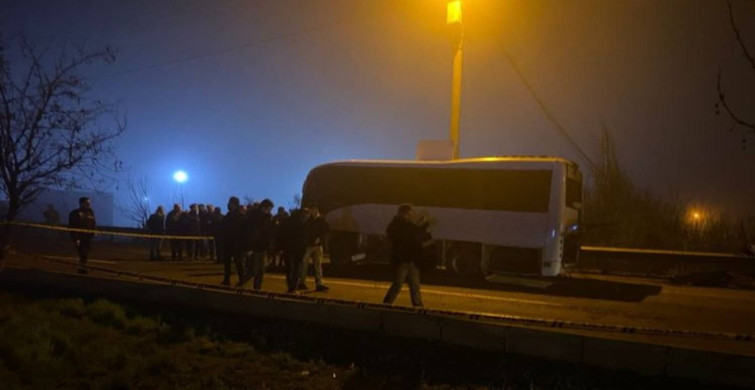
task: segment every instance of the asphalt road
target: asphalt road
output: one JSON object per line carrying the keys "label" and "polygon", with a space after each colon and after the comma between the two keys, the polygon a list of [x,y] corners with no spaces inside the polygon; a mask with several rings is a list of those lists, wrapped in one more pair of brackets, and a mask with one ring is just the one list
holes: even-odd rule
{"label": "asphalt road", "polygon": [[[510,280],[500,283],[477,280],[466,280],[443,275],[424,275],[422,290],[425,307],[433,309],[483,313],[573,322],[662,329],[755,335],[755,291],[670,285],[658,280],[586,275],[574,275],[547,283]],[[380,303],[388,287],[387,270],[382,266],[354,267],[335,276],[326,269],[325,281],[331,290],[327,292],[304,292],[318,296],[376,303]],[[176,262],[169,261],[157,262],[133,260],[106,260],[96,257],[90,260],[92,265],[136,272],[149,275],[218,285],[222,278],[222,266],[208,261]],[[672,337],[603,332],[598,336],[737,353],[755,356],[755,341],[738,341],[692,337]],[[32,267],[58,272],[75,272],[73,267],[17,254],[9,260],[8,266],[27,268]],[[284,276],[278,269],[265,274],[264,290],[278,292],[286,291]],[[411,305],[406,286],[396,301],[397,305]],[[72,261],[76,260],[68,250],[55,255],[48,255],[55,259]],[[85,277],[113,277],[95,272]],[[560,330],[572,333],[597,333],[588,331]],[[306,282],[309,287],[315,287],[311,275]],[[244,288],[251,288],[249,282]]]}

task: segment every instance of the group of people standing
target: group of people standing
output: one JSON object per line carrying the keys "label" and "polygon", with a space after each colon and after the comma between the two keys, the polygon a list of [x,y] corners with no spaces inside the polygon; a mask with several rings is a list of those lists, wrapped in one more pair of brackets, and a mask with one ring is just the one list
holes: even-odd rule
{"label": "group of people standing", "polygon": [[[179,204],[174,204],[172,210],[166,215],[162,206],[158,207],[156,211],[147,219],[146,228],[152,234],[174,236],[193,236],[198,237],[219,235],[219,227],[223,217],[221,209],[209,204],[191,204],[188,210],[183,210]],[[184,251],[189,259],[210,258],[210,260],[221,259],[215,240],[175,238],[169,240],[171,260],[184,260]],[[162,260],[161,248],[163,243],[159,237],[150,242],[150,260]]]}
{"label": "group of people standing", "polygon": [[[323,247],[329,228],[327,223],[316,207],[295,210],[289,215],[283,207],[279,207],[276,215],[272,216],[273,202],[268,199],[248,205],[242,205],[238,197],[229,198],[227,214],[223,215],[221,208],[210,205],[191,204],[188,211],[183,211],[177,203],[166,216],[161,205],[149,218],[146,225],[151,234],[174,236],[169,239],[172,260],[182,260],[185,248],[189,260],[207,256],[212,260],[222,261],[224,265],[223,285],[230,286],[232,270],[234,266],[238,277],[236,286],[240,287],[253,280],[253,289],[261,289],[267,258],[274,263],[279,259],[286,266],[288,291],[295,292],[308,289],[305,282],[310,258],[313,264],[316,291],[326,291],[330,288],[323,283],[322,269]],[[162,244],[161,238],[153,238],[150,245],[150,260],[162,260],[160,248]],[[183,237],[197,236],[196,240]],[[202,235],[213,239],[201,239]]]}
{"label": "group of people standing", "polygon": [[[323,245],[330,227],[316,207],[294,209],[290,215],[281,206],[276,215],[272,216],[273,202],[268,199],[243,207],[238,197],[233,196],[228,199],[228,212],[224,216],[219,208],[192,204],[187,212],[182,212],[179,204],[165,217],[161,206],[148,218],[147,225],[150,232],[157,234],[176,234],[214,237],[204,246],[200,239],[171,239],[171,253],[173,259],[181,259],[181,241],[188,241],[187,250],[190,257],[202,254],[202,247],[213,258],[222,259],[224,267],[222,285],[231,286],[232,263],[238,276],[237,288],[252,280],[254,290],[261,290],[267,257],[282,259],[286,269],[287,292],[292,293],[308,289],[305,283],[310,258],[313,263],[317,291],[329,291],[328,287],[323,284],[322,263],[324,255]],[[394,270],[394,279],[383,300],[387,304],[392,304],[399,293],[404,282],[408,282],[412,305],[416,307],[422,307],[418,262],[423,256],[423,241],[427,236],[427,221],[415,218],[413,206],[403,203],[386,229],[386,233],[391,244],[391,260]],[[79,207],[69,213],[69,227],[86,231],[72,231],[71,236],[76,246],[82,266],[86,266],[90,243],[96,226],[94,214],[89,198],[83,197],[79,200]],[[150,259],[160,259],[160,238],[154,238],[151,244]],[[86,274],[86,267],[81,267],[78,272]]]}
{"label": "group of people standing", "polygon": [[253,289],[260,290],[263,280],[265,264],[265,256],[270,255],[272,259],[280,257],[286,269],[287,292],[292,293],[308,289],[305,283],[309,262],[312,258],[315,277],[316,291],[325,291],[329,289],[323,282],[322,270],[323,244],[329,229],[328,224],[316,208],[294,209],[290,215],[281,207],[274,218],[271,214],[273,203],[266,198],[255,207],[243,209],[237,197],[231,197],[228,202],[228,212],[224,217],[221,224],[221,240],[224,251],[224,276],[221,284],[230,286],[232,270],[234,264],[238,277],[237,287],[243,286],[247,282],[253,279]]}

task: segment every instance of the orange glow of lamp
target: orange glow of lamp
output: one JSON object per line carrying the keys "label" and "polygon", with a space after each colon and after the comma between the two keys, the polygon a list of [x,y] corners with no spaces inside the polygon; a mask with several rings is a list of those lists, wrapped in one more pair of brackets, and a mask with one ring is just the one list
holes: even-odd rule
{"label": "orange glow of lamp", "polygon": [[447,24],[454,24],[462,22],[462,4],[461,0],[452,0],[447,3]]}

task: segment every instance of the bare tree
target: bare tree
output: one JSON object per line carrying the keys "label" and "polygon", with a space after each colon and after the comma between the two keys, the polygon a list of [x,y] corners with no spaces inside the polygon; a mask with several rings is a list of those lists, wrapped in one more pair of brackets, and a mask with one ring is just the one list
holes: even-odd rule
{"label": "bare tree", "polygon": [[601,136],[595,165],[592,170],[593,181],[585,193],[584,222],[585,226],[585,243],[591,245],[670,249],[682,249],[684,236],[682,218],[686,205],[680,201],[666,198],[642,188],[635,183],[622,167],[618,158],[618,151],[609,130],[604,127]]}
{"label": "bare tree", "polygon": [[[719,67],[717,82],[718,101],[715,106],[717,115],[722,108],[731,121],[730,131],[732,131],[738,128],[742,129],[744,135],[751,134],[755,134],[755,118],[746,116],[746,114],[752,114],[752,110],[745,108],[737,108],[734,103],[728,99],[722,81],[722,71]],[[735,18],[735,13],[731,1],[727,0],[729,21],[733,32],[736,45],[741,51],[743,57],[749,66],[750,70],[755,74],[755,59],[745,39]],[[743,137],[743,146],[745,141]]]}
{"label": "bare tree", "polygon": [[294,209],[299,208],[302,206],[302,195],[299,193],[295,193],[292,199],[289,203],[290,208]]}
{"label": "bare tree", "polygon": [[148,179],[143,176],[137,180],[128,179],[127,184],[127,188],[129,196],[126,206],[121,209],[121,210],[127,218],[141,228],[145,227],[151,212],[149,200],[149,188]]}
{"label": "bare tree", "polygon": [[[82,49],[62,51],[56,59],[48,59],[22,36],[8,44],[0,39],[0,188],[8,201],[8,207],[4,217],[4,221],[13,221],[22,207],[32,202],[47,187],[81,187],[82,183],[100,181],[108,171],[118,170],[120,164],[114,157],[111,142],[125,130],[125,119],[118,116],[113,106],[89,97],[91,87],[81,75],[82,68],[99,61],[110,63],[115,60],[113,51],[107,47],[100,50],[88,51]],[[10,223],[0,230],[0,244],[4,250],[9,246]]]}

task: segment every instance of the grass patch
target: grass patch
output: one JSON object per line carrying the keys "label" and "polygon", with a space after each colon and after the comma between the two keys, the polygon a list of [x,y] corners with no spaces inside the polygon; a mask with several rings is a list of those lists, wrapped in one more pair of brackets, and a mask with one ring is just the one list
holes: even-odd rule
{"label": "grass patch", "polygon": [[183,323],[169,324],[157,317],[130,315],[123,306],[104,300],[87,303],[81,299],[53,299],[33,300],[20,296],[0,294],[0,388],[5,389],[209,389],[274,388],[336,388],[341,386],[341,380],[325,375],[301,375],[302,371],[336,373],[338,379],[342,370],[336,367],[326,367],[324,363],[300,362],[285,353],[264,355],[257,352],[253,346],[240,342],[215,340],[205,335],[198,336],[195,328]]}
{"label": "grass patch", "polygon": [[0,293],[0,388],[5,389],[386,389],[665,389],[682,386],[687,390],[701,388],[695,384],[676,382],[567,364],[454,347],[435,343],[393,338],[379,335],[275,320],[242,318],[211,313],[182,312],[176,307],[169,311],[151,306],[125,306],[104,300],[64,299],[33,299],[25,296]]}

